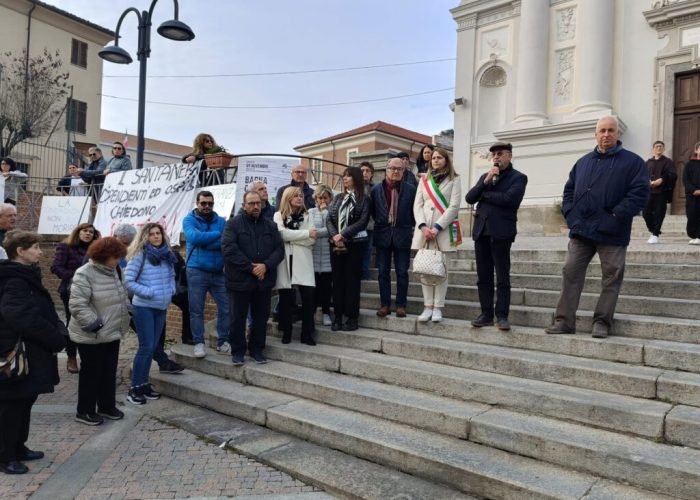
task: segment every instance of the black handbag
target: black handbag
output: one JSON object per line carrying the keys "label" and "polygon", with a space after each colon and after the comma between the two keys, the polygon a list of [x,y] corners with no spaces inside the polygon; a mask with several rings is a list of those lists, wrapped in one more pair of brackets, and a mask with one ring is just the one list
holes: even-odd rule
{"label": "black handbag", "polygon": [[24,379],[29,373],[29,368],[25,346],[20,337],[15,346],[11,351],[7,352],[0,356],[0,383],[6,383],[15,382]]}

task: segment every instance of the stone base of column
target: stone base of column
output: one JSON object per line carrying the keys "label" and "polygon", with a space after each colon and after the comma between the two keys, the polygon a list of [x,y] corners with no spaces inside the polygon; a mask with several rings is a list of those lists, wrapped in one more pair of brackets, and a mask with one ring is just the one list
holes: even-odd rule
{"label": "stone base of column", "polygon": [[612,105],[607,102],[590,102],[576,107],[573,114],[580,118],[582,114],[586,117],[592,117],[597,114],[598,117],[608,115],[612,113]]}

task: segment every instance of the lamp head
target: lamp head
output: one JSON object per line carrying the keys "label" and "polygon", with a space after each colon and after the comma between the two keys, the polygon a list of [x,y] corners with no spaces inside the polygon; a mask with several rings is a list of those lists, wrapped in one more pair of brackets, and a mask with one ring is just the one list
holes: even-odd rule
{"label": "lamp head", "polygon": [[130,64],[133,60],[129,53],[125,50],[117,45],[116,45],[102,47],[104,48],[98,52],[99,57],[107,61],[118,64]]}
{"label": "lamp head", "polygon": [[186,24],[176,19],[173,19],[162,23],[157,29],[158,33],[165,38],[177,41],[189,41],[195,38],[195,35],[191,28]]}

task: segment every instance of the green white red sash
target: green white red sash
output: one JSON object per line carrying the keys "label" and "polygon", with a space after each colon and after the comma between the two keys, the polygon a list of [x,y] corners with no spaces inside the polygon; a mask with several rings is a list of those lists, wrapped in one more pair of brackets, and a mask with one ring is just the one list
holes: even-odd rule
{"label": "green white red sash", "polygon": [[[443,215],[449,206],[449,204],[439,188],[433,177],[427,175],[422,177],[423,186],[426,192],[434,204],[440,212]],[[458,220],[456,219],[448,225],[451,246],[459,246],[462,242],[461,228]]]}

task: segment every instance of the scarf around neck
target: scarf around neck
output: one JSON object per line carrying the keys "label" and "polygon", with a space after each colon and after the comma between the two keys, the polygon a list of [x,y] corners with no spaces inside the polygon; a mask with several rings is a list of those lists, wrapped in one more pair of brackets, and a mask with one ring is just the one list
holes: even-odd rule
{"label": "scarf around neck", "polygon": [[298,212],[292,212],[287,218],[286,216],[283,223],[286,228],[294,230],[298,230],[301,226],[304,220],[304,214],[303,210]]}
{"label": "scarf around neck", "polygon": [[343,199],[343,200],[339,209],[339,231],[343,231],[348,225],[351,217],[352,212],[356,206],[356,202],[355,193],[352,191],[348,191]]}
{"label": "scarf around neck", "polygon": [[168,246],[164,244],[159,247],[155,247],[149,243],[144,244],[144,255],[153,266],[158,266],[163,261],[173,266],[178,260]]}

